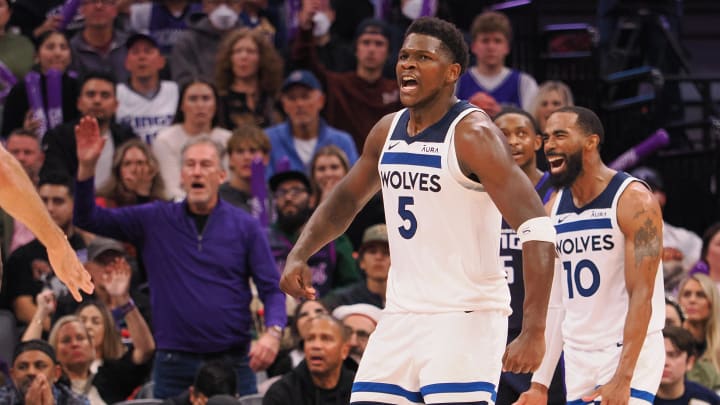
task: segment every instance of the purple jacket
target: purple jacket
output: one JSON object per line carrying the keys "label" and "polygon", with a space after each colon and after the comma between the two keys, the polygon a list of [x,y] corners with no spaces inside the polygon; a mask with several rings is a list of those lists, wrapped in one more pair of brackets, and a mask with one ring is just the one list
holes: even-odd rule
{"label": "purple jacket", "polygon": [[93,178],[77,183],[73,222],[79,227],[97,234],[133,243],[140,248],[148,276],[150,286],[154,335],[158,349],[203,353],[219,352],[231,349],[248,350],[251,326],[249,278],[253,279],[265,308],[265,326],[286,325],[285,296],[279,288],[279,275],[264,232],[258,221],[242,210],[220,199],[208,219],[202,234],[198,233],[193,219],[189,214],[186,203],[157,202],[121,208],[106,209],[96,206],[94,198]]}

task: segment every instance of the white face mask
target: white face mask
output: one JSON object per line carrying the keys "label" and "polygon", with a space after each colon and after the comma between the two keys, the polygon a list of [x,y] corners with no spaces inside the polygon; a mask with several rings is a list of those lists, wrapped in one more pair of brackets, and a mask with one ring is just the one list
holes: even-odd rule
{"label": "white face mask", "polygon": [[228,30],[234,27],[238,19],[238,15],[235,11],[225,4],[221,4],[221,5],[211,12],[208,17],[213,26],[219,30],[223,31]]}
{"label": "white face mask", "polygon": [[[420,17],[422,12],[423,4],[423,0],[406,0],[402,6],[401,11],[403,15],[412,20],[414,20]],[[437,2],[432,1],[434,2],[430,2],[431,16],[435,14],[437,6]]]}
{"label": "white face mask", "polygon": [[312,20],[314,24],[313,29],[313,34],[315,37],[319,37],[323,36],[329,32],[332,23],[330,19],[326,13],[322,12],[317,12],[313,16]]}

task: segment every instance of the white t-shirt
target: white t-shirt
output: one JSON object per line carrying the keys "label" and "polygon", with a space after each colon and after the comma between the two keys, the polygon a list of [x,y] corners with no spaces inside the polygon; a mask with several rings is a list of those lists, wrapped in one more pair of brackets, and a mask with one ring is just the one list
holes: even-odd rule
{"label": "white t-shirt", "polygon": [[159,130],[171,125],[177,108],[179,93],[177,83],[169,81],[162,81],[158,91],[151,99],[134,91],[129,85],[122,83],[117,84],[117,93],[118,107],[116,113],[117,122],[129,125],[138,136],[148,144],[152,144]]}

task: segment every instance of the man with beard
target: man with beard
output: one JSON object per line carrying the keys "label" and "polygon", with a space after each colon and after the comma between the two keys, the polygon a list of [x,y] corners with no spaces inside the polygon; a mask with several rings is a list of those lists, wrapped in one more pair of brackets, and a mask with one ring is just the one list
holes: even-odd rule
{"label": "man with beard", "polygon": [[13,384],[0,388],[0,403],[7,405],[19,405],[23,404],[30,405],[88,405],[88,399],[72,392],[67,385],[56,384],[62,373],[61,367],[57,362],[53,348],[47,342],[40,340],[30,340],[19,344],[14,351],[12,367],[10,373]]}
{"label": "man with beard", "polygon": [[660,263],[662,252],[662,219],[660,207],[647,185],[627,174],[610,169],[601,161],[600,149],[604,140],[604,130],[598,117],[590,110],[578,106],[562,108],[551,114],[546,124],[545,153],[550,165],[551,181],[560,190],[547,204],[557,231],[557,263],[546,327],[546,354],[538,371],[533,375],[531,388],[520,396],[518,404],[546,404],[547,389],[560,354],[564,350],[567,399],[568,403],[600,401],[604,404],[644,404],[652,401],[660,383],[664,362],[664,347],[662,331],[665,316],[663,279]]}
{"label": "man with beard", "polygon": [[[105,142],[98,164],[94,185],[98,187],[110,178],[113,155],[116,148],[126,141],[136,137],[131,128],[123,124],[116,123],[114,118],[118,105],[116,94],[116,82],[111,74],[99,72],[91,72],[84,76],[77,103],[77,107],[81,115],[96,118],[103,138],[111,140],[111,142]],[[78,171],[78,162],[76,152],[76,144],[74,131],[79,119],[60,125],[48,131],[43,138],[43,148],[45,152],[45,162],[40,172],[41,177],[50,172],[61,172],[73,178]]]}
{"label": "man with beard", "polygon": [[[279,276],[263,230],[258,221],[243,210],[220,199],[217,191],[226,176],[222,163],[224,147],[206,136],[198,136],[185,143],[181,151],[181,183],[187,197],[181,202],[156,202],[106,210],[94,204],[93,175],[105,141],[94,118],[84,117],[76,128],[78,165],[75,219],[77,226],[100,235],[131,243],[140,248],[148,274],[154,335],[157,348],[153,370],[154,394],[156,398],[168,398],[179,394],[192,384],[196,372],[204,362],[211,360],[227,360],[236,372],[239,395],[257,393],[255,371],[266,369],[275,360],[286,321],[285,296],[278,287]],[[254,282],[260,299],[264,305],[264,331],[251,348],[250,278]]]}
{"label": "man with beard", "polygon": [[[314,202],[310,181],[304,173],[292,170],[278,173],[272,176],[269,181],[270,188],[275,200],[277,218],[275,222],[271,224],[269,231],[269,241],[275,260],[280,271],[284,268],[288,254],[293,247],[301,231],[310,217]],[[342,235],[324,246],[307,261],[312,271],[312,285],[318,292],[318,296],[322,297],[334,289],[349,285],[361,279],[352,255],[352,246],[346,235]]]}
{"label": "man with beard", "polygon": [[354,372],[344,366],[344,361],[349,354],[348,332],[341,322],[334,318],[327,315],[320,315],[310,321],[307,334],[304,340],[304,349],[305,359],[296,367],[271,386],[263,398],[263,405],[284,405],[288,404],[305,405],[324,405],[345,404],[349,402]]}

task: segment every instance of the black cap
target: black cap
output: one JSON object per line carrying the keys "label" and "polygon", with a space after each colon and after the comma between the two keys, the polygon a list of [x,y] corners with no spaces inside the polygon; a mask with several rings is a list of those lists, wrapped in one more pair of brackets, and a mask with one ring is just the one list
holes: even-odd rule
{"label": "black cap", "polygon": [[156,39],[150,35],[140,32],[136,32],[128,37],[126,41],[126,48],[129,49],[137,42],[143,40],[149,42],[154,47],[159,49],[159,45]]}
{"label": "black cap", "polygon": [[366,18],[360,22],[355,32],[355,38],[356,42],[361,35],[366,34],[379,34],[385,37],[390,42],[390,29],[387,23],[382,20],[374,18]]}
{"label": "black cap", "polygon": [[641,166],[633,170],[630,174],[635,177],[643,181],[649,185],[652,191],[662,191],[664,188],[664,184],[662,178],[659,173],[655,170],[651,168],[645,166]]}
{"label": "black cap", "polygon": [[289,171],[285,171],[274,174],[269,180],[270,189],[274,193],[280,185],[284,182],[288,180],[297,180],[302,182],[309,191],[311,188],[311,184],[309,179],[304,173],[300,171],[291,170]]}
{"label": "black cap", "polygon": [[55,352],[51,345],[47,342],[43,340],[37,339],[22,342],[16,346],[13,355],[13,364],[18,356],[25,352],[30,351],[40,351],[48,355],[55,365],[57,362]]}

